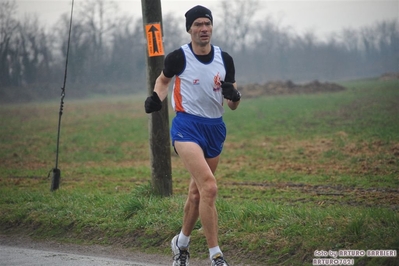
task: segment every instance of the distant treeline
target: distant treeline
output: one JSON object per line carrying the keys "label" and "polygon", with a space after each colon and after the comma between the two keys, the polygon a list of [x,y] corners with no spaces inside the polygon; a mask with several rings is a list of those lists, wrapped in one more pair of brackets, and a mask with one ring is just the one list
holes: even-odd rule
{"label": "distant treeline", "polygon": [[[235,61],[237,82],[241,84],[252,83],[263,83],[275,80],[291,80],[295,82],[304,82],[313,80],[330,81],[376,76],[383,73],[399,71],[399,26],[397,20],[384,21],[359,29],[343,29],[325,41],[321,40],[312,32],[300,35],[291,28],[283,26],[268,16],[261,20],[255,20],[255,15],[261,8],[261,2],[256,0],[245,1],[233,0],[220,2],[220,8],[224,11],[214,28],[213,43],[231,54]],[[101,0],[83,1],[73,16],[68,67],[67,84],[69,96],[80,97],[90,94],[116,94],[146,91],[146,42],[143,31],[142,19],[122,14],[116,2]],[[17,100],[23,101],[39,98],[46,99],[58,96],[63,83],[70,17],[70,13],[63,14],[55,25],[48,27],[41,26],[39,17],[29,16],[20,21],[16,17],[17,5],[13,0],[0,2],[0,101]],[[184,19],[182,15],[165,14],[163,18],[164,49],[167,53],[189,41],[189,36],[184,30]]]}

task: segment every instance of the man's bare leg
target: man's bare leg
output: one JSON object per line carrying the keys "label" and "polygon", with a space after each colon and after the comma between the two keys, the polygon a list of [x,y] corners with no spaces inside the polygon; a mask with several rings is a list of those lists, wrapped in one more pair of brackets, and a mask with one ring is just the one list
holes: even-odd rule
{"label": "man's bare leg", "polygon": [[175,141],[175,147],[185,166],[192,176],[192,180],[190,184],[189,196],[185,206],[185,213],[183,223],[183,233],[188,236],[192,233],[191,232],[195,225],[196,220],[200,217],[202,226],[206,237],[209,248],[218,246],[218,220],[215,202],[216,202],[217,190],[216,180],[213,174],[216,168],[219,157],[206,160],[204,157],[202,149],[195,143],[189,142],[179,142]]}
{"label": "man's bare leg", "polygon": [[[197,186],[193,177],[191,177],[188,194],[184,209],[183,225],[182,229],[183,235],[190,236],[192,232],[199,217],[199,211],[200,195]],[[219,155],[218,157],[205,159],[213,174],[215,173],[219,160]]]}
{"label": "man's bare leg", "polygon": [[192,232],[199,217],[199,211],[200,195],[197,187],[195,182],[193,178],[192,177],[190,183],[189,187],[188,196],[184,207],[184,211],[183,222],[182,231],[185,236],[190,236]]}

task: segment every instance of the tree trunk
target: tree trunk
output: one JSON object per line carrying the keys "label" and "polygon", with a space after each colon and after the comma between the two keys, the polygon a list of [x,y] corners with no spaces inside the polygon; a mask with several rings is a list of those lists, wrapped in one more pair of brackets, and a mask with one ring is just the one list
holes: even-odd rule
{"label": "tree trunk", "polygon": [[[170,145],[169,123],[168,110],[168,98],[165,98],[162,109],[149,115],[149,135],[152,177],[152,185],[155,192],[156,193],[162,196],[168,196],[172,195],[172,181],[171,168]],[[142,9],[144,32],[147,39],[148,35],[146,31],[146,25],[154,23],[162,24],[162,13],[160,0],[142,0]],[[164,62],[164,57],[163,53],[156,56],[150,56],[153,51],[147,50],[147,79],[148,95],[152,94],[156,79],[162,71]]]}

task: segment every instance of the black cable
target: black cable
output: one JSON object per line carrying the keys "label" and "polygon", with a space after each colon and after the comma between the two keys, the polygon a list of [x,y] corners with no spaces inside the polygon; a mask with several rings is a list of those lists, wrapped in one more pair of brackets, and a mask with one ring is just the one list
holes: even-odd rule
{"label": "black cable", "polygon": [[66,57],[65,68],[63,85],[61,89],[61,100],[59,112],[58,128],[57,137],[56,153],[55,168],[52,169],[53,174],[52,179],[51,187],[51,191],[57,190],[59,188],[59,184],[61,175],[61,172],[59,168],[58,170],[59,152],[59,142],[60,138],[61,122],[61,118],[63,113],[63,109],[65,93],[65,88],[67,76],[67,71],[69,55],[70,41],[72,27],[73,9],[74,4],[74,0],[72,0],[72,1],[69,30],[68,36],[68,40]]}

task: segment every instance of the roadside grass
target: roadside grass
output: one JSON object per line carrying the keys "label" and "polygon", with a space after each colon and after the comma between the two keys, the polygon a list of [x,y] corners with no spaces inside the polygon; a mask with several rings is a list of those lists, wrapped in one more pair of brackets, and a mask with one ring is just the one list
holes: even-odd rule
{"label": "roadside grass", "polygon": [[[315,250],[363,250],[380,249],[399,250],[399,85],[397,81],[380,81],[372,79],[342,83],[348,90],[337,93],[264,97],[243,100],[238,111],[226,111],[225,118],[228,134],[217,175],[219,187],[218,205],[221,247],[231,263],[256,261],[255,265],[311,265]],[[87,244],[119,245],[133,249],[170,254],[169,241],[180,229],[188,177],[177,155],[172,156],[174,196],[167,198],[160,198],[153,194],[149,183],[150,177],[147,116],[143,111],[143,97],[132,96],[106,99],[66,101],[62,121],[60,151],[61,186],[57,192],[50,192],[50,181],[47,175],[54,166],[58,110],[57,103],[39,103],[0,106],[0,213],[1,233],[24,233],[36,238]],[[192,256],[206,258],[207,250],[199,221],[192,236],[191,249]],[[356,265],[397,265],[399,258],[382,258],[360,257],[355,259]]]}

